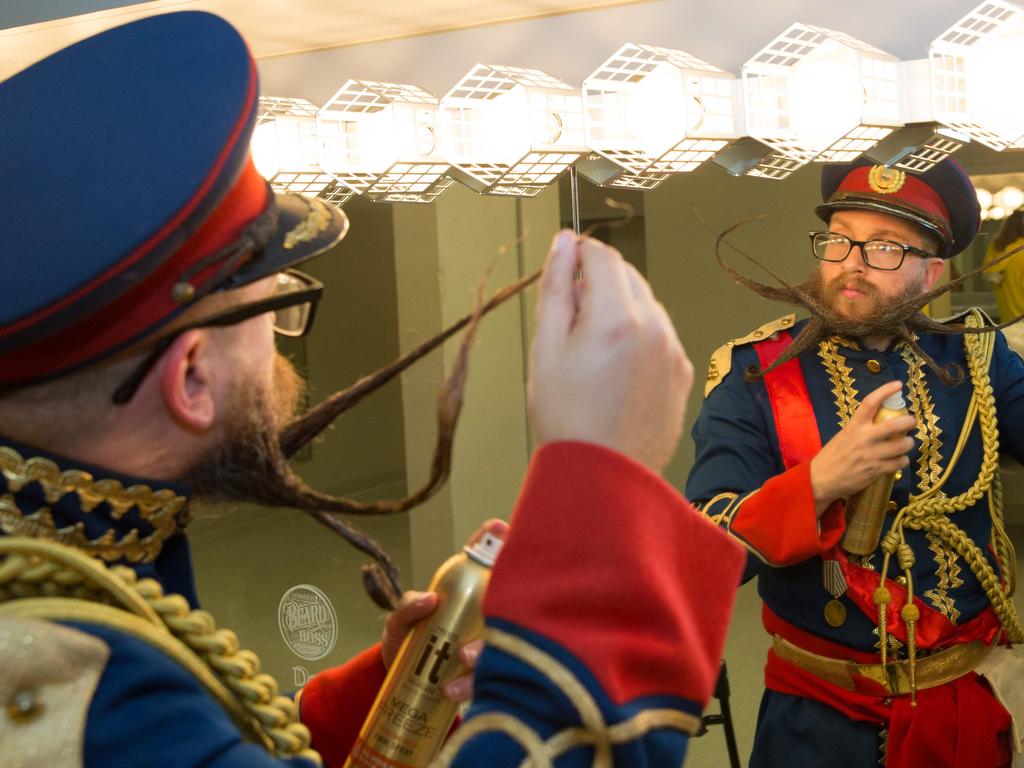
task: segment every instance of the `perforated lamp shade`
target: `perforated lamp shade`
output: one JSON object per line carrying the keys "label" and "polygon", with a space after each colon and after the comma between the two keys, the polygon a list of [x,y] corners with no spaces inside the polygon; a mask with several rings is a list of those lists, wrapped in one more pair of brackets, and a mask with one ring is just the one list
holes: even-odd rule
{"label": "perforated lamp shade", "polygon": [[613,186],[651,188],[671,174],[692,171],[737,138],[734,76],[684,51],[629,43],[623,46],[584,81],[583,96],[587,144],[598,157],[581,164],[580,171],[597,183]]}
{"label": "perforated lamp shade", "polygon": [[430,203],[454,182],[447,175],[450,166],[442,157],[438,144],[436,122],[439,99],[416,86],[372,81],[348,80],[317,113],[316,120],[320,144],[320,167],[339,183],[376,201]]}
{"label": "perforated lamp shade", "polygon": [[[792,25],[747,62],[742,71],[746,133],[771,149],[768,161],[788,160],[790,171],[813,160],[825,162],[849,162],[868,150],[902,124],[900,118],[898,60],[894,56],[840,32],[798,23]],[[748,172],[752,175],[763,175],[755,164]]]}
{"label": "perforated lamp shade", "polygon": [[932,42],[929,48],[932,107],[938,121],[997,151],[1024,147],[1024,104],[1009,84],[1024,67],[1024,5],[1004,0],[990,0],[978,6]]}
{"label": "perforated lamp shade", "polygon": [[550,184],[585,152],[581,92],[539,70],[478,64],[441,99],[439,117],[442,154],[453,167],[452,176],[476,191],[501,195],[534,196]]}

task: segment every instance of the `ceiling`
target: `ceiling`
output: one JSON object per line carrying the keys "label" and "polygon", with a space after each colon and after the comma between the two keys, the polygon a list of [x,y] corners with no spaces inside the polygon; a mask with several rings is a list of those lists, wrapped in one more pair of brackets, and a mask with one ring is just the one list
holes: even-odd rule
{"label": "ceiling", "polygon": [[34,0],[30,3],[0,3],[0,81],[55,50],[110,27],[153,14],[178,10],[207,10],[226,18],[242,32],[257,58],[261,58],[499,23],[507,21],[557,15],[577,11],[630,4],[640,0],[408,0],[198,0],[159,0],[130,4],[113,0]]}

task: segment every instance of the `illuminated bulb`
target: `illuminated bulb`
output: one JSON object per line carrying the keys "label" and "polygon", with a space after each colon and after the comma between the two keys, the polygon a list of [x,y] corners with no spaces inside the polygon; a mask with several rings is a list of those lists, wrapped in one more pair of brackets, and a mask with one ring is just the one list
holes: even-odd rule
{"label": "illuminated bulb", "polygon": [[277,127],[273,122],[255,126],[253,133],[251,143],[252,158],[257,171],[265,179],[273,178],[281,167],[277,142]]}
{"label": "illuminated bulb", "polygon": [[1007,211],[1014,211],[1024,205],[1024,192],[1019,188],[1012,186],[1006,186],[993,196],[993,203]]}
{"label": "illuminated bulb", "polygon": [[334,183],[332,178],[320,169],[315,106],[306,100],[289,98],[260,97],[256,123],[251,142],[251,150],[256,168],[276,191],[318,195]]}
{"label": "illuminated bulb", "polygon": [[827,41],[816,52],[794,66],[791,85],[792,129],[809,148],[817,153],[824,151],[838,138],[860,122],[861,105],[863,98],[856,53],[852,50]]}
{"label": "illuminated bulb", "polygon": [[983,210],[990,208],[993,204],[993,196],[991,192],[982,188],[977,188],[976,193],[979,205]]}
{"label": "illuminated bulb", "polygon": [[436,137],[437,97],[415,86],[371,81],[348,80],[316,114],[317,129],[320,140],[320,166],[339,183],[377,201],[430,203],[452,184],[446,175],[450,167],[438,153]]}

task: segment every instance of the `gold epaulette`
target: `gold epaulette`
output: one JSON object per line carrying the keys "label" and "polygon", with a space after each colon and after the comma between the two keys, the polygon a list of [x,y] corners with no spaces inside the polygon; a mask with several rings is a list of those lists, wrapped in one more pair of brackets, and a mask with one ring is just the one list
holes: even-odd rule
{"label": "gold epaulette", "polygon": [[970,307],[946,318],[937,319],[938,322],[945,324],[958,323],[963,324],[967,324],[969,316],[976,321],[976,327],[992,327],[998,325],[985,311],[978,307]]}
{"label": "gold epaulette", "polygon": [[745,336],[728,341],[712,354],[706,379],[705,391],[706,398],[731,370],[733,348],[767,338],[779,331],[793,326],[796,318],[794,313],[789,314],[766,323]]}
{"label": "gold epaulette", "polygon": [[110,628],[148,644],[184,668],[222,705],[247,739],[265,747],[267,751],[281,758],[300,756],[320,764],[320,756],[310,748],[310,731],[298,721],[294,701],[279,694],[277,685],[271,676],[261,673],[257,655],[240,647],[233,631],[218,628],[209,613],[191,609],[183,596],[164,593],[159,583],[152,579],[138,579],[133,569],[122,566],[108,566],[74,548],[51,541],[15,536],[4,536],[0,538],[0,621],[81,622]]}
{"label": "gold epaulette", "polygon": [[4,764],[23,766],[83,766],[84,735],[88,710],[96,687],[108,659],[109,650],[103,641],[86,633],[48,622],[0,616],[0,702],[6,703],[5,710],[0,712],[0,741],[3,745]]}

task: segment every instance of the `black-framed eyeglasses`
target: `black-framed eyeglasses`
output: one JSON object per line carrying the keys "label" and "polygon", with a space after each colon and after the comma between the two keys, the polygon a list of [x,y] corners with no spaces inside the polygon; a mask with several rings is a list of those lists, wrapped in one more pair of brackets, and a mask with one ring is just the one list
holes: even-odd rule
{"label": "black-framed eyeglasses", "polygon": [[935,255],[909,244],[879,239],[874,239],[865,241],[855,240],[844,235],[832,232],[813,231],[809,233],[813,255],[820,260],[830,262],[842,262],[848,257],[854,246],[859,246],[863,261],[868,267],[880,270],[891,271],[899,269],[908,253],[925,258],[933,258]]}
{"label": "black-framed eyeglasses", "polygon": [[172,334],[159,340],[139,365],[114,392],[111,400],[116,404],[123,404],[130,401],[153,366],[174,340],[184,332],[203,327],[221,327],[234,325],[259,315],[270,312],[274,313],[274,332],[291,337],[299,337],[305,335],[311,327],[316,307],[323,290],[323,285],[313,277],[293,269],[289,269],[276,274],[275,292],[267,298],[245,304],[234,306],[204,318],[200,318],[174,330]]}

